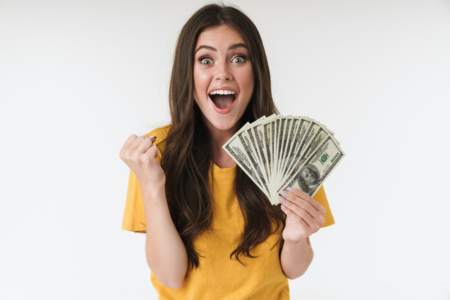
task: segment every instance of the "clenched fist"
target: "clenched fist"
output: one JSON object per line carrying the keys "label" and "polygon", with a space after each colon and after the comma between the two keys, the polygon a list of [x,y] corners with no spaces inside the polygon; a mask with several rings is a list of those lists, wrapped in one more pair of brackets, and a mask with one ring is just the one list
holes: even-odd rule
{"label": "clenched fist", "polygon": [[155,190],[164,189],[165,181],[165,175],[163,170],[161,167],[159,162],[156,157],[157,154],[161,155],[154,142],[157,137],[143,136],[138,136],[134,135],[129,136],[122,148],[120,152],[120,159],[123,160],[136,175],[143,189]]}

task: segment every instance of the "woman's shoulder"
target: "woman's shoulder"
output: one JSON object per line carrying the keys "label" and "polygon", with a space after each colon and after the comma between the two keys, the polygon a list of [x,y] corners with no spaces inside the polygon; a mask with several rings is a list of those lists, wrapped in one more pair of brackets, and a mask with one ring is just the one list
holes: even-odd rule
{"label": "woman's shoulder", "polygon": [[148,131],[143,135],[148,136],[154,136],[156,137],[155,144],[158,145],[164,142],[166,139],[171,126],[171,124],[167,124],[167,125],[156,127]]}

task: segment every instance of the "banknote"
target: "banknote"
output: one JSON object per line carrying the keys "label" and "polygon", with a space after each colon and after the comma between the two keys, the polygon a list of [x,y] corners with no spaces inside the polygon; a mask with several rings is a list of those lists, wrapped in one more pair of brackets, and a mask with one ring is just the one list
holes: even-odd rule
{"label": "banknote", "polygon": [[295,173],[287,179],[285,183],[279,188],[278,193],[287,188],[299,188],[313,197],[323,182],[338,163],[340,161],[344,154],[340,148],[338,142],[331,136],[325,137],[325,139],[297,169]]}
{"label": "banknote", "polygon": [[265,195],[274,206],[280,202],[280,192],[288,187],[298,187],[313,196],[344,155],[343,151],[333,132],[322,123],[307,116],[298,116],[273,114],[269,116],[263,116],[252,122],[248,122],[237,131],[222,147],[225,151]]}

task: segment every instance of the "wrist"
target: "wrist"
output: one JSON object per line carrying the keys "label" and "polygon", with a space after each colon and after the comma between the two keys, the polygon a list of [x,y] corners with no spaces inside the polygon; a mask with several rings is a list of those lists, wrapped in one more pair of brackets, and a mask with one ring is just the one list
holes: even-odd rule
{"label": "wrist", "polygon": [[153,203],[154,201],[158,202],[164,197],[165,199],[165,185],[164,183],[160,183],[158,184],[144,184],[142,187],[142,193],[144,197],[150,199]]}
{"label": "wrist", "polygon": [[301,246],[306,246],[310,247],[309,240],[308,242],[308,237],[304,237],[306,238],[301,238],[298,240],[288,240],[284,239],[284,244],[288,246],[292,246],[296,247]]}

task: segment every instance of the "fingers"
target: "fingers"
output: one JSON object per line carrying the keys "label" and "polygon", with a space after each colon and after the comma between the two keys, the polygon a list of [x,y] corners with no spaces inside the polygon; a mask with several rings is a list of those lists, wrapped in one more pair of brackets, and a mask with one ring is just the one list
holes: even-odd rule
{"label": "fingers", "polygon": [[146,151],[144,154],[146,157],[155,158],[156,156],[159,152],[158,147],[157,149],[156,145],[152,144]]}
{"label": "fingers", "polygon": [[152,158],[156,156],[157,153],[159,153],[159,151],[155,144],[154,143],[156,139],[156,136],[150,136],[148,137],[147,137],[150,143],[148,147],[144,151],[144,155],[147,156],[152,157]]}
{"label": "fingers", "polygon": [[290,192],[302,199],[304,199],[310,205],[319,212],[325,214],[326,212],[325,208],[317,201],[315,200],[305,192],[298,188],[294,188],[290,190]]}
{"label": "fingers", "polygon": [[144,136],[146,135],[138,136],[132,133],[127,139],[120,152],[120,158],[126,162],[136,162],[139,160],[145,160],[145,153],[151,149],[156,138],[155,136]]}
{"label": "fingers", "polygon": [[137,136],[134,134],[133,134],[129,136],[122,147],[119,155],[123,161],[127,153],[129,148],[133,145],[135,140],[136,140]]}
{"label": "fingers", "polygon": [[283,199],[285,200],[282,200],[282,206],[284,206],[291,210],[294,213],[304,221],[309,227],[315,231],[316,230],[320,228],[320,222],[317,218],[316,216],[312,216],[305,210],[294,204],[291,201]]}
{"label": "fingers", "polygon": [[128,147],[137,137],[137,135],[133,134],[129,136],[126,141],[124,145],[124,147]]}
{"label": "fingers", "polygon": [[281,209],[284,213],[292,218],[296,219],[299,222],[303,223],[306,227],[307,229],[309,226],[310,225],[306,222],[292,210],[288,207],[282,204],[280,207],[281,207]]}
{"label": "fingers", "polygon": [[283,192],[282,195],[282,199],[281,203],[307,222],[310,226],[316,230],[321,227],[325,219],[325,213],[321,211],[316,209],[315,207],[309,203],[316,200],[308,200],[300,197],[296,194],[291,192],[287,193]]}
{"label": "fingers", "polygon": [[138,154],[142,154],[146,152],[153,144],[153,141],[157,138],[153,136],[142,136],[140,137],[139,138],[140,142],[139,143],[136,147],[135,150]]}
{"label": "fingers", "polygon": [[316,209],[310,204],[308,204],[306,200],[304,200],[297,195],[292,193],[282,193],[283,197],[289,202],[298,207],[305,210],[311,217],[313,217],[318,213]]}

